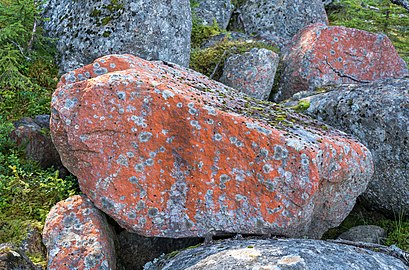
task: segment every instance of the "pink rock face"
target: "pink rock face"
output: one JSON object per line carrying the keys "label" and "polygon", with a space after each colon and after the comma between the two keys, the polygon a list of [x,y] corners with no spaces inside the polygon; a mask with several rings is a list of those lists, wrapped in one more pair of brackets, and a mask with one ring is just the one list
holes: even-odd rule
{"label": "pink rock face", "polygon": [[[209,233],[276,234],[280,235],[320,237],[328,228],[338,225],[354,206],[356,197],[365,190],[373,171],[370,152],[357,141],[325,125],[266,101],[257,100],[214,81],[200,74],[173,64],[150,62],[128,55],[114,55],[101,58],[94,63],[64,76],[53,96],[51,128],[54,142],[66,167],[78,177],[81,189],[96,205],[128,230],[145,236],[178,237],[204,236]],[[103,67],[105,75],[98,74]]]}
{"label": "pink rock face", "polygon": [[60,202],[52,208],[47,217],[45,226],[43,232],[43,240],[48,252],[48,262],[47,269],[54,269],[58,270],[71,269],[116,269],[116,261],[113,234],[102,212],[96,208],[86,196],[81,196],[77,195]]}
{"label": "pink rock face", "polygon": [[365,83],[387,78],[399,78],[409,74],[406,64],[398,55],[393,45],[387,36],[350,28],[335,26],[328,26],[321,24],[314,24],[307,27],[301,31],[293,38],[291,46],[284,56],[283,61],[284,69],[281,78],[279,91],[275,96],[275,101],[281,101],[291,97],[294,94],[301,91],[312,91],[317,87],[328,85],[334,85],[346,83]]}

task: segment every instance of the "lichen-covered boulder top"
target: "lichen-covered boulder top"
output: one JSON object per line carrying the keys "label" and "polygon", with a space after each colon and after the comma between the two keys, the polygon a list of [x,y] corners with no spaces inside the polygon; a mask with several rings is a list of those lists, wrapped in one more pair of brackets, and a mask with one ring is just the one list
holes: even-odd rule
{"label": "lichen-covered boulder top", "polygon": [[277,269],[300,270],[326,270],[330,269],[343,270],[366,270],[371,269],[394,270],[406,270],[409,268],[405,264],[398,259],[388,255],[350,246],[332,243],[316,240],[308,240],[290,239],[288,240],[227,240],[211,245],[205,245],[197,248],[184,250],[174,256],[164,256],[152,262],[145,265],[144,270],[185,270],[183,269],[205,270],[209,269],[216,270],[267,269],[275,270]]}
{"label": "lichen-covered boulder top", "polygon": [[281,101],[290,97],[297,92],[306,91],[311,91],[318,87],[326,85],[336,85],[346,83],[364,83],[387,78],[400,78],[409,74],[406,64],[399,56],[390,40],[386,35],[370,33],[365,31],[349,28],[337,26],[328,26],[321,24],[313,24],[300,31],[293,39],[290,48],[284,53],[283,60],[283,71],[281,76],[280,87],[274,98],[277,101]]}
{"label": "lichen-covered boulder top", "polygon": [[190,50],[190,40],[192,24],[190,5],[188,0],[172,0],[166,1],[154,0],[47,0],[44,6],[43,17],[48,18],[44,23],[45,34],[57,39],[57,48],[60,55],[60,71],[67,72],[93,62],[97,58],[107,54],[118,53],[127,53],[136,54],[146,59],[170,61],[185,66],[189,66]]}
{"label": "lichen-covered boulder top", "polygon": [[363,195],[369,206],[382,211],[390,215],[403,212],[409,215],[409,77],[400,79],[389,79],[368,84],[352,85],[344,85],[327,88],[328,92],[309,97],[309,107],[305,112],[314,117],[346,132],[353,135],[369,148],[374,158],[375,172],[367,190]]}
{"label": "lichen-covered boulder top", "polygon": [[93,203],[84,195],[76,195],[58,203],[52,208],[47,217],[43,233],[43,240],[48,252],[48,257],[47,270],[84,269],[116,269],[116,260],[114,240],[114,235],[104,215],[101,211],[94,207]]}
{"label": "lichen-covered boulder top", "polygon": [[54,142],[65,166],[78,177],[81,188],[98,207],[111,216],[125,229],[147,236],[177,237],[203,236],[209,233],[271,233],[283,235],[320,237],[328,228],[339,224],[354,206],[356,197],[364,191],[373,172],[371,154],[362,144],[344,134],[309,118],[284,109],[272,103],[255,100],[196,72],[168,63],[146,61],[130,55],[114,55],[97,59],[94,64],[64,75],[52,99],[51,129]]}

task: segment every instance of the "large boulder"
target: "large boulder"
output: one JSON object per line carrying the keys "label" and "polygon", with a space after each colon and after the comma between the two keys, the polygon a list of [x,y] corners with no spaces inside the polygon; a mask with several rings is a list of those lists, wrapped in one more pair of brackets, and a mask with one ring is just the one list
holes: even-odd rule
{"label": "large boulder", "polygon": [[218,26],[222,29],[226,29],[229,23],[233,10],[234,6],[232,4],[230,0],[196,0],[192,7],[192,11],[194,15],[193,19],[197,19],[201,23],[205,25],[212,25],[216,22]]}
{"label": "large boulder", "polygon": [[104,215],[101,211],[94,207],[91,201],[85,196],[76,195],[58,203],[52,208],[47,217],[43,233],[43,240],[48,252],[48,261],[47,270],[60,269],[116,269],[116,259],[113,232],[108,224]]}
{"label": "large boulder", "polygon": [[241,54],[234,54],[227,59],[224,65],[222,77],[220,79],[221,82],[235,89],[245,93],[257,99],[266,100],[268,99],[273,88],[275,75],[276,73],[279,61],[279,57],[276,53],[266,49],[260,49],[254,48],[248,52]]}
{"label": "large boulder", "polygon": [[318,87],[329,85],[335,85],[345,83],[366,83],[377,80],[388,78],[399,78],[409,74],[406,64],[398,55],[393,45],[387,36],[383,34],[375,34],[360,30],[337,26],[328,26],[321,24],[315,24],[307,27],[298,33],[294,38],[290,47],[283,56],[283,70],[281,76],[279,91],[275,95],[274,100],[279,101],[289,98],[295,93],[303,91],[311,91]]}
{"label": "large boulder", "polygon": [[284,1],[280,0],[245,0],[243,5],[240,7],[241,13],[242,24],[246,33],[251,34],[258,34],[264,36],[271,36],[270,39],[275,39],[277,45],[283,46],[289,43],[294,35],[300,30],[312,23],[327,23],[328,21],[322,0],[288,0]]}
{"label": "large boulder", "polygon": [[144,58],[168,61],[188,66],[190,53],[191,17],[190,5],[188,0],[175,0],[165,1],[153,0],[149,1],[143,0],[85,0],[81,1],[73,0],[47,0],[44,6],[45,10],[43,16],[49,18],[44,24],[44,29],[49,36],[57,39],[57,48],[61,56],[60,68],[63,73],[90,63],[97,58],[107,54],[116,53],[131,53],[139,55]]}
{"label": "large boulder", "polygon": [[[356,197],[365,190],[373,171],[370,152],[360,143],[343,133],[272,103],[253,99],[203,75],[173,64],[146,61],[129,55],[102,57],[94,63],[63,76],[52,100],[52,137],[66,167],[78,177],[81,189],[100,208],[128,230],[142,235],[178,238],[228,233],[261,234],[273,233],[278,235],[319,237],[330,227],[338,225],[354,206]],[[84,74],[95,77],[87,80]]]}
{"label": "large boulder", "polygon": [[375,172],[367,190],[363,195],[367,205],[375,209],[380,210],[389,215],[398,214],[402,212],[408,215],[409,211],[409,110],[409,78],[391,79],[368,84],[352,85],[345,85],[327,88],[328,92],[312,96],[308,99],[309,107],[305,112],[356,137],[369,148],[373,155],[375,167]]}
{"label": "large boulder", "polygon": [[329,269],[344,270],[348,270],[352,269],[357,270],[379,269],[400,270],[407,270],[408,268],[403,262],[398,259],[388,255],[361,248],[316,240],[303,240],[295,239],[283,240],[230,240],[224,241],[208,246],[203,246],[193,249],[184,250],[177,254],[172,256],[164,256],[151,263],[146,264],[144,270],[182,270],[186,269],[203,270],[209,269],[214,270],[268,269],[274,270],[278,269],[299,270],[325,270]]}

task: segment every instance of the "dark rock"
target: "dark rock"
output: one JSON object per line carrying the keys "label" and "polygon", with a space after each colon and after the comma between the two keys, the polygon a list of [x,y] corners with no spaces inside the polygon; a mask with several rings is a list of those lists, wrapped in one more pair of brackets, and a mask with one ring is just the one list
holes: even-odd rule
{"label": "dark rock", "polygon": [[78,1],[74,0],[47,0],[45,6],[44,17],[49,18],[44,24],[45,31],[50,37],[57,38],[57,48],[61,56],[60,71],[66,72],[92,62],[96,58],[107,54],[118,53],[131,53],[147,59],[170,61],[188,67],[190,54],[191,16],[189,0],[171,0],[167,1],[153,0],[149,1],[143,0],[123,0],[113,1],[103,0],[99,1],[91,0]]}
{"label": "dark rock", "polygon": [[238,54],[230,56],[226,61],[224,65],[222,77],[220,79],[221,82],[235,89],[245,93],[255,98],[263,100],[267,100],[273,87],[276,72],[279,61],[279,56],[275,53],[266,49],[259,49],[255,48],[241,55]]}
{"label": "dark rock", "polygon": [[170,253],[177,250],[184,249],[188,247],[196,245],[204,241],[203,239],[197,238],[187,238],[175,239],[169,238],[145,237],[124,231],[119,234],[119,243],[118,262],[126,269],[131,269],[136,270],[143,269],[144,264],[164,254]]}
{"label": "dark rock", "polygon": [[9,243],[2,243],[4,244],[0,244],[0,269],[3,270],[38,270],[38,267],[36,267],[23,251],[17,248],[11,244]]}
{"label": "dark rock", "polygon": [[46,255],[46,249],[42,242],[42,240],[41,231],[36,227],[31,224],[27,226],[27,232],[25,236],[20,245],[20,249],[27,254],[35,254],[39,255],[41,254],[45,259]]}
{"label": "dark rock", "polygon": [[198,7],[193,8],[192,12],[196,16],[199,21],[205,25],[212,25],[216,21],[220,29],[226,29],[233,11],[233,6],[230,0],[197,0]]}
{"label": "dark rock", "polygon": [[290,239],[288,240],[230,240],[219,242],[215,244],[182,251],[177,254],[173,254],[159,258],[145,265],[144,270],[183,270],[187,269],[202,270],[231,270],[254,269],[269,269],[273,270],[277,269],[300,270],[308,269],[315,270],[326,270],[330,269],[343,270],[349,270],[353,269],[358,270],[379,269],[402,270],[408,270],[408,267],[398,259],[382,253],[377,253],[370,250],[316,240],[304,240]]}
{"label": "dark rock", "polygon": [[322,0],[288,0],[284,1],[280,0],[246,0],[244,4],[240,8],[244,29],[247,34],[258,34],[269,35],[276,40],[276,44],[283,46],[289,43],[295,34],[306,26],[313,23],[327,23],[328,21]]}
{"label": "dark rock", "polygon": [[347,240],[357,242],[365,242],[370,243],[381,244],[382,242],[386,237],[386,231],[382,228],[378,226],[372,225],[363,225],[359,226],[356,226],[341,234],[338,238],[339,239]]}
{"label": "dark rock", "polygon": [[368,207],[382,211],[389,216],[403,212],[409,214],[409,81],[409,77],[402,79],[391,79],[368,84],[352,85],[344,85],[327,88],[328,93],[317,94],[305,100],[309,100],[309,107],[305,112],[312,116],[346,132],[353,135],[369,148],[373,155],[375,166],[375,172],[366,192],[362,196]]}
{"label": "dark rock", "polygon": [[328,26],[321,24],[315,24],[307,27],[298,33],[292,41],[291,46],[283,55],[283,70],[281,74],[280,86],[278,92],[274,97],[274,101],[281,101],[290,98],[293,94],[303,91],[312,91],[316,88],[328,85],[337,85],[345,83],[366,83],[387,78],[399,78],[409,74],[406,64],[397,53],[392,43],[386,35],[370,33],[365,31],[349,28],[337,26]]}

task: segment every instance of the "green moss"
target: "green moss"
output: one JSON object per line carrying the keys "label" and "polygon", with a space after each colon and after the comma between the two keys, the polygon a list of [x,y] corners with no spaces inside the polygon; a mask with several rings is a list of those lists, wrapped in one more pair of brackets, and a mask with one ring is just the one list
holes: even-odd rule
{"label": "green moss", "polygon": [[102,13],[102,11],[98,9],[94,9],[91,13],[90,16],[93,17],[99,17]]}
{"label": "green moss", "polygon": [[124,9],[124,5],[119,2],[121,1],[117,0],[112,0],[110,4],[106,5],[105,8],[111,12],[111,13],[120,11]]}
{"label": "green moss", "polygon": [[103,33],[103,37],[107,37],[106,38],[110,36],[111,34],[111,32],[110,31],[106,31]]}
{"label": "green moss", "polygon": [[205,25],[201,23],[198,19],[193,16],[192,24],[191,43],[192,48],[199,48],[203,42],[207,40],[211,37],[222,33],[223,32],[219,27],[215,19],[212,25]]}
{"label": "green moss", "polygon": [[27,255],[32,262],[36,265],[41,267],[42,269],[46,269],[47,265],[47,260],[45,256],[41,253],[37,253],[31,254],[33,253],[28,253]]}
{"label": "green moss", "polygon": [[101,20],[101,24],[104,26],[108,24],[112,19],[112,17],[108,17],[110,16],[103,18]]}
{"label": "green moss", "polygon": [[181,252],[179,251],[174,251],[166,255],[167,259],[170,259],[176,256]]}
{"label": "green moss", "polygon": [[290,108],[298,112],[303,112],[309,108],[310,106],[310,102],[311,101],[303,99],[305,100],[300,100],[296,106]]}

